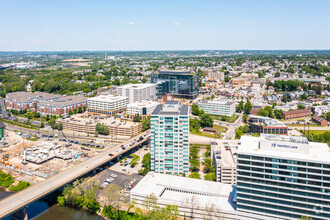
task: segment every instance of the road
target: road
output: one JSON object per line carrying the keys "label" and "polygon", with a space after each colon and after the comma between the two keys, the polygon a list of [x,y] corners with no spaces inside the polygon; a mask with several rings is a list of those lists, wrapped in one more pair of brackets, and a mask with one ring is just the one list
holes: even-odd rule
{"label": "road", "polygon": [[[120,146],[129,144],[131,141],[147,134],[148,130],[139,135],[113,147],[83,162],[69,169],[50,178],[43,182],[30,187],[5,199],[0,202],[0,219],[5,217],[16,211],[21,209],[25,207],[32,202],[37,200],[61,187],[66,184],[69,183],[85,174],[90,172],[107,162],[134,148],[149,139],[147,137],[142,141],[137,143],[132,146],[128,147],[126,150],[122,150]],[[112,158],[107,154],[113,153],[115,154]],[[118,150],[118,153],[115,152]]]}
{"label": "road", "polygon": [[224,134],[224,138],[222,139],[231,139],[235,138],[236,129],[239,129],[237,128],[243,125],[242,119],[243,115],[242,112],[239,116],[239,117],[234,124],[230,124],[230,126],[228,126],[228,131]]}
{"label": "road", "polygon": [[[313,126],[309,126],[309,130],[319,130],[330,131],[330,126],[323,127]],[[304,130],[304,126],[288,126],[289,129],[291,129]],[[305,130],[307,131],[308,130],[308,126],[305,126]]]}

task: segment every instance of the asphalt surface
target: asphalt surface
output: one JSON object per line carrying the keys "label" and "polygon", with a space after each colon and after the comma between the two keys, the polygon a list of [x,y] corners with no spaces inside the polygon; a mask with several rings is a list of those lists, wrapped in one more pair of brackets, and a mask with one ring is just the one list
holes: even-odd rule
{"label": "asphalt surface", "polygon": [[[112,159],[128,151],[143,142],[139,142],[123,151],[121,147],[122,144],[126,145],[132,142],[134,138],[128,140],[123,143],[110,148],[99,154],[69,169],[50,178],[45,181],[30,187],[5,199],[0,202],[0,219],[26,206],[32,202],[39,199],[53,191],[74,180],[94,170],[110,160],[109,152],[116,152]],[[135,137],[138,138],[147,134],[147,132],[145,132]],[[148,139],[145,138],[144,141]],[[115,151],[118,150],[118,152]]]}

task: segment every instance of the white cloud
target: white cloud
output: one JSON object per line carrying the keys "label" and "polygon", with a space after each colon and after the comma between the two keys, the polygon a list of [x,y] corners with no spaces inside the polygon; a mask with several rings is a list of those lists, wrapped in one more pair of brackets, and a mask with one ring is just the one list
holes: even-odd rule
{"label": "white cloud", "polygon": [[132,21],[126,21],[128,22],[124,22],[129,25],[134,25],[136,23]]}
{"label": "white cloud", "polygon": [[175,27],[176,26],[179,26],[181,24],[178,22],[174,22]]}
{"label": "white cloud", "polygon": [[139,23],[142,25],[145,23],[141,22]]}

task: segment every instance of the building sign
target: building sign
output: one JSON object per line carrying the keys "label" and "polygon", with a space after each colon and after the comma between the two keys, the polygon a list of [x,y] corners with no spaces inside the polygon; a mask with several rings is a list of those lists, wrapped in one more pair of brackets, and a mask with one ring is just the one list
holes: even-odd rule
{"label": "building sign", "polygon": [[277,147],[280,148],[285,148],[298,149],[298,146],[294,146],[283,144],[279,144],[274,142],[274,144],[273,142],[271,146],[275,148]]}
{"label": "building sign", "polygon": [[260,142],[260,149],[263,150],[271,151],[286,152],[296,153],[307,154],[309,153],[309,148],[310,148],[309,144],[299,143],[295,143],[284,141],[277,141],[261,139]]}

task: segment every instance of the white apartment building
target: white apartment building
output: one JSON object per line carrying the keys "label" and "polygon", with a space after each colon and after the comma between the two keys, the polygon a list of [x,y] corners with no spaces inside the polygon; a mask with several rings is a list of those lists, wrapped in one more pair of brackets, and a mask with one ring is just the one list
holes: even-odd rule
{"label": "white apartment building", "polygon": [[90,98],[87,101],[88,107],[87,111],[89,115],[92,115],[99,114],[112,116],[120,112],[124,111],[128,103],[128,98],[126,97],[110,95],[101,95],[96,97]]}
{"label": "white apartment building", "polygon": [[235,103],[233,102],[229,102],[218,100],[207,100],[199,103],[199,109],[203,109],[205,113],[213,115],[227,116],[231,117],[235,112]]}
{"label": "white apartment building", "polygon": [[163,105],[158,105],[151,116],[151,137],[150,135],[151,147],[150,164],[151,170],[159,173],[172,174],[187,174],[189,171],[189,105],[182,105],[177,101],[168,101]]}
{"label": "white apartment building", "polygon": [[130,104],[127,105],[126,112],[126,117],[132,119],[137,114],[139,114],[140,118],[143,119],[152,114],[152,113],[159,103],[155,101],[143,101],[141,102],[137,102]]}
{"label": "white apartment building", "polygon": [[238,141],[230,141],[222,142],[224,141],[219,141],[217,142],[212,142],[211,145],[211,159],[213,159],[215,168],[216,180],[218,182],[236,185],[236,150],[238,145]]}
{"label": "white apartment building", "polygon": [[299,219],[303,216],[307,216],[313,219],[323,220],[330,219],[330,151],[328,145],[323,143],[308,142],[307,137],[301,137],[265,134],[261,134],[261,137],[242,136],[241,143],[237,151],[237,206],[238,214],[242,213],[246,213],[250,214],[252,220],[254,214],[260,215],[264,215],[264,219]]}
{"label": "white apartment building", "polygon": [[155,100],[156,98],[156,84],[146,83],[142,84],[130,84],[121,86],[117,88],[117,93],[119,96],[128,97],[128,103],[141,102],[139,101],[148,100]]}

